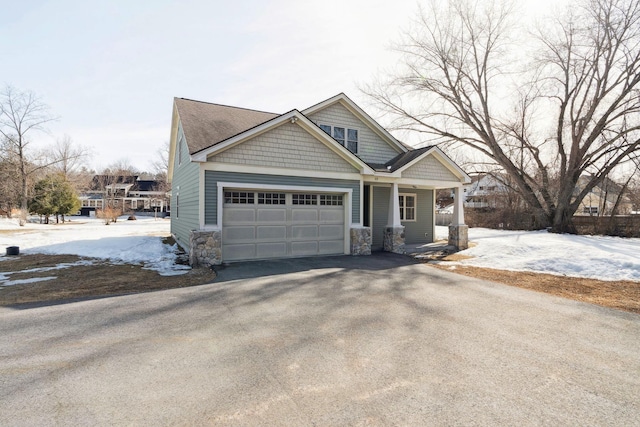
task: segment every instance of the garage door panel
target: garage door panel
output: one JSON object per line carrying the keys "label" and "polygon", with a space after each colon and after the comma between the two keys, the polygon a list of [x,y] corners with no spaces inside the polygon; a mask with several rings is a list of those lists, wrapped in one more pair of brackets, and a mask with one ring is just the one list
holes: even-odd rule
{"label": "garage door panel", "polygon": [[293,256],[299,256],[314,255],[318,254],[318,241],[311,241],[309,242],[291,242],[291,251]]}
{"label": "garage door panel", "polygon": [[294,222],[318,222],[318,212],[316,208],[309,209],[291,208],[291,220]]}
{"label": "garage door panel", "polygon": [[261,223],[281,223],[286,221],[287,210],[286,208],[268,209],[258,208],[257,213],[257,221]]}
{"label": "garage door panel", "polygon": [[318,239],[318,225],[307,225],[305,226],[291,226],[291,239]]}
{"label": "garage door panel", "polygon": [[319,249],[318,254],[334,254],[339,253],[343,251],[343,240],[335,240],[333,241],[319,241]]}
{"label": "garage door panel", "polygon": [[238,243],[238,241],[249,240],[255,240],[255,226],[251,225],[249,226],[229,226],[224,228],[223,238],[225,242],[232,243]]}
{"label": "garage door panel", "polygon": [[256,234],[258,240],[276,240],[285,241],[287,236],[287,229],[286,225],[277,226],[273,225],[268,226],[258,226]]}
{"label": "garage door panel", "polygon": [[224,214],[224,220],[225,224],[235,224],[240,223],[255,222],[256,218],[256,212],[254,208],[226,208]]}
{"label": "garage door panel", "polygon": [[224,246],[224,250],[223,255],[225,260],[229,261],[238,260],[244,260],[249,259],[256,258],[256,244],[233,244]]}
{"label": "garage door panel", "polygon": [[319,218],[320,222],[328,222],[343,223],[344,219],[344,211],[341,209],[321,209],[319,212]]}
{"label": "garage door panel", "polygon": [[278,242],[274,243],[258,243],[256,246],[257,251],[256,253],[258,258],[279,258],[287,256],[287,246],[286,242]]}
{"label": "garage door panel", "polygon": [[335,224],[337,225],[321,225],[318,227],[319,231],[319,239],[329,239],[331,240],[338,239],[342,240],[344,237],[344,229],[343,225]]}

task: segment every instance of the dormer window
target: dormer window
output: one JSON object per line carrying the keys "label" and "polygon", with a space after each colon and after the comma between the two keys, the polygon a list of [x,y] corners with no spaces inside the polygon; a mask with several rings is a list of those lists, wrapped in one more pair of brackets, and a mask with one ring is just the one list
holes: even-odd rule
{"label": "dormer window", "polygon": [[358,148],[358,130],[343,127],[320,124],[319,127],[326,133],[334,138],[338,142],[352,152],[357,154]]}

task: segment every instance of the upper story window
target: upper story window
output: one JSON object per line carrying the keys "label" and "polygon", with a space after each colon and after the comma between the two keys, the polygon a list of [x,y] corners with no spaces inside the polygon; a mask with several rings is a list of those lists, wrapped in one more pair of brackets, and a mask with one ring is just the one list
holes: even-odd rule
{"label": "upper story window", "polygon": [[344,127],[325,125],[320,123],[319,127],[326,133],[334,138],[338,142],[352,152],[357,154],[358,148],[358,130]]}
{"label": "upper story window", "polygon": [[416,194],[399,194],[400,220],[403,221],[416,221]]}

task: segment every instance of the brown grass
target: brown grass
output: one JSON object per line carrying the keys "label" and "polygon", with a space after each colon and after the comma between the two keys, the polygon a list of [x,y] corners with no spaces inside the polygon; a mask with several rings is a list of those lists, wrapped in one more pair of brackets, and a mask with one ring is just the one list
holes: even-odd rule
{"label": "brown grass", "polygon": [[86,258],[69,255],[46,255],[34,254],[15,257],[4,257],[0,262],[0,274],[10,272],[9,279],[16,280],[55,276],[55,279],[32,283],[0,287],[0,306],[34,303],[45,303],[66,300],[110,296],[144,292],[198,285],[213,282],[216,273],[209,269],[194,269],[183,275],[171,276],[161,276],[155,271],[143,269],[143,265],[116,265],[103,260],[91,259],[93,264],[46,271],[24,272],[30,269],[46,267],[53,267],[62,263],[73,263]]}
{"label": "brown grass", "polygon": [[[429,263],[430,266],[463,275],[546,293],[562,297],[622,310],[640,314],[640,282],[626,281],[605,281],[527,272],[517,272],[459,265],[444,263]],[[458,261],[460,256],[454,254],[443,258],[443,260]]]}

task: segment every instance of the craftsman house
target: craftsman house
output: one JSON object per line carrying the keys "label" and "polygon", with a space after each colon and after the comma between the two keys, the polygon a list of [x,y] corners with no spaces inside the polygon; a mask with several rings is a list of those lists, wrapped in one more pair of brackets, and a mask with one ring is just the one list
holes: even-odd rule
{"label": "craftsman house", "polygon": [[[171,205],[171,231],[177,241],[189,254],[192,265],[208,265],[241,260],[342,254],[370,254],[373,249],[403,253],[406,245],[432,242],[435,237],[435,213],[434,192],[440,188],[454,188],[457,195],[461,195],[462,185],[470,181],[467,175],[436,146],[413,150],[399,142],[343,93],[306,109],[277,114],[178,98],[174,100],[170,142],[169,177],[172,186]],[[467,231],[463,218],[463,197],[459,196],[450,232],[450,242],[464,249],[467,245]]]}

